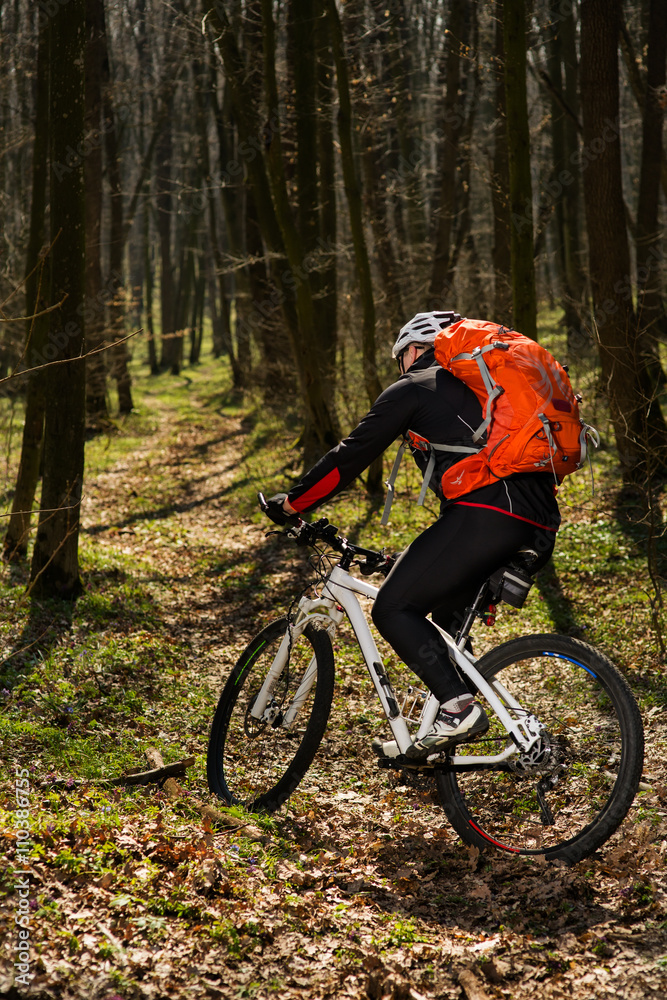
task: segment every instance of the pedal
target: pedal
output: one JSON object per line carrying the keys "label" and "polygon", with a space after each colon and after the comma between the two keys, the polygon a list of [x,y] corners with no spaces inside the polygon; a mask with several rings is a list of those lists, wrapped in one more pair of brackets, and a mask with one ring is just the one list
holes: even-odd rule
{"label": "pedal", "polygon": [[425,770],[432,770],[434,764],[427,761],[417,761],[408,759],[405,755],[401,755],[395,758],[381,758],[377,760],[377,764],[380,769],[391,769],[399,771],[406,770],[414,771]]}

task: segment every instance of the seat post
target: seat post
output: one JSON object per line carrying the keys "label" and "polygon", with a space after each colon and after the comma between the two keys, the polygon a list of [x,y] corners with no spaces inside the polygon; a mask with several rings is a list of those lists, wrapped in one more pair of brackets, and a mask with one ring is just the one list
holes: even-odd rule
{"label": "seat post", "polygon": [[483,603],[487,592],[488,581],[485,581],[480,588],[472,605],[466,609],[465,616],[463,623],[455,638],[455,641],[458,648],[463,649],[468,638],[471,629]]}

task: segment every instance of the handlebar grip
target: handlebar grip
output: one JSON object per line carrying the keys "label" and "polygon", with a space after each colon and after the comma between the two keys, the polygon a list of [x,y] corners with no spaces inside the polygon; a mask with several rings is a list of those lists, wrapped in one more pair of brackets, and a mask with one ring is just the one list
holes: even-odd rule
{"label": "handlebar grip", "polygon": [[264,494],[260,492],[257,496],[260,507],[265,515],[276,524],[280,526],[290,525],[298,528],[303,522],[298,514],[287,514],[283,508],[283,504],[286,494],[277,494],[268,500],[265,498]]}

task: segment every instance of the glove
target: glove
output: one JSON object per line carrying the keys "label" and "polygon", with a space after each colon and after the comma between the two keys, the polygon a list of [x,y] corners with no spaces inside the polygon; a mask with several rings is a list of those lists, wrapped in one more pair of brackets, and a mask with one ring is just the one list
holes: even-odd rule
{"label": "glove", "polygon": [[301,520],[298,514],[287,514],[283,509],[283,504],[287,497],[287,493],[279,493],[268,499],[262,507],[265,514],[275,523],[281,526],[288,524],[297,525]]}

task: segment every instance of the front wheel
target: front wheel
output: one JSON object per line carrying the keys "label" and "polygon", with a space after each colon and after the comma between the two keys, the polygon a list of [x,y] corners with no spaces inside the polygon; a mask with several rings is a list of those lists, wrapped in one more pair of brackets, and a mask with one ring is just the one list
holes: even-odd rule
{"label": "front wheel", "polygon": [[[251,641],[239,659],[221,694],[210,732],[207,762],[207,774],[210,790],[230,804],[240,804],[251,811],[275,811],[288,799],[311,765],[325,731],[333,698],[334,665],[331,641],[326,630],[310,623],[301,631],[288,632],[288,620],[280,619],[267,626]],[[258,718],[252,710],[272,666],[274,675],[270,695]]]}
{"label": "front wheel", "polygon": [[[511,696],[537,719],[542,729],[539,742],[530,755],[510,757],[506,770],[437,773],[438,794],[451,824],[464,841],[481,849],[492,847],[519,854],[532,855],[574,863],[594,852],[614,833],[626,815],[637,791],[643,764],[643,729],[639,710],[625,679],[606,657],[580,640],[556,635],[535,635],[507,642],[482,657],[475,665],[510,710]],[[473,745],[465,744],[465,754],[500,754],[509,743],[506,731],[488,708],[491,725],[487,736]]]}

